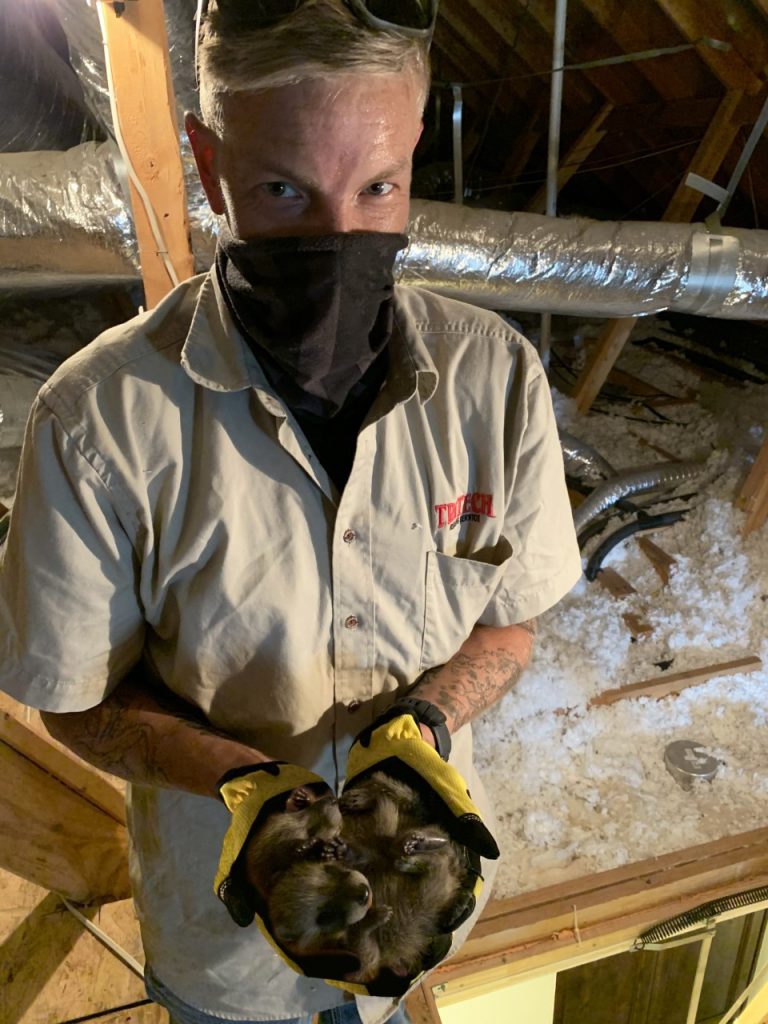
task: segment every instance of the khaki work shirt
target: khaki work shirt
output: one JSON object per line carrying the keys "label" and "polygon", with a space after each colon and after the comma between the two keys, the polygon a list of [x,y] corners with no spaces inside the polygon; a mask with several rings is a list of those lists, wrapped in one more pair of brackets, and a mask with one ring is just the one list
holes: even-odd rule
{"label": "khaki work shirt", "polygon": [[[352,738],[425,670],[449,660],[477,623],[500,627],[536,617],[567,592],[581,573],[547,382],[532,346],[494,314],[417,289],[398,288],[389,375],[361,430],[349,480],[340,495],[229,317],[213,273],[179,285],[155,310],[107,332],[64,364],[43,388],[30,418],[0,582],[0,686],[19,700],[50,712],[86,709],[100,703],[141,658],[166,686],[202,710],[212,724],[273,756],[306,765],[338,787]],[[254,928],[238,929],[211,889],[228,813],[217,801],[169,790],[133,785],[129,799],[135,895],[147,957],[157,977],[188,1004],[230,1020],[288,1018],[339,1005],[340,991],[290,971]],[[467,778],[477,804],[491,814],[471,762],[471,730],[458,731],[451,760]],[[392,1000],[358,999],[364,1022],[373,1024],[391,1013]]]}

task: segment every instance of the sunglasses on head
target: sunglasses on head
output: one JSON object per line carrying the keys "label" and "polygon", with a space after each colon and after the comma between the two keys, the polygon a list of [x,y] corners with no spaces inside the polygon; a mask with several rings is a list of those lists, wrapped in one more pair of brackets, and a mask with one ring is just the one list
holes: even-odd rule
{"label": "sunglasses on head", "polygon": [[[434,30],[439,0],[344,0],[345,4],[361,22],[371,28],[417,38],[430,39]],[[248,25],[256,29],[269,27],[295,12],[305,0],[251,0],[247,17]],[[209,0],[197,0],[195,27],[195,70],[199,69],[199,50],[202,26],[208,10]],[[226,6],[225,0],[219,0],[219,6]]]}

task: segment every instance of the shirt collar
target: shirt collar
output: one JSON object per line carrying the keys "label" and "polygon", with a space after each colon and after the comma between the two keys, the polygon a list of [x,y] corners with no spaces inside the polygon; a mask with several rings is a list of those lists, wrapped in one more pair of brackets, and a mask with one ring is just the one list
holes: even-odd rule
{"label": "shirt collar", "polygon": [[[203,279],[181,356],[182,365],[193,380],[210,389],[220,391],[238,391],[253,387],[273,393],[256,358],[235,324],[224,300],[214,266]],[[391,361],[388,381],[398,399],[402,400],[415,392],[422,404],[431,398],[438,384],[438,375],[434,362],[406,305],[400,301],[396,286],[394,327],[390,348]]]}
{"label": "shirt collar", "polygon": [[418,395],[419,401],[423,404],[431,398],[437,388],[439,376],[436,367],[412,315],[406,304],[400,300],[400,286],[396,286],[394,294],[395,308],[394,328],[390,346],[390,355],[391,361],[388,381],[396,395],[402,399],[414,393]]}
{"label": "shirt collar", "polygon": [[255,360],[232,320],[221,292],[214,266],[204,277],[182,352],[181,362],[188,375],[199,384],[216,391],[240,391],[252,386]]}

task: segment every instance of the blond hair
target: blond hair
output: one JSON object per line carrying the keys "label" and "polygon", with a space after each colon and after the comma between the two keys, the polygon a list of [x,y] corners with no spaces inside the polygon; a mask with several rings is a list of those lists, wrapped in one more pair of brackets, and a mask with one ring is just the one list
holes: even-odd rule
{"label": "blond hair", "polygon": [[358,74],[413,74],[418,82],[421,110],[426,103],[430,81],[428,46],[426,41],[368,27],[353,14],[342,0],[307,0],[292,14],[272,26],[254,29],[248,25],[248,9],[252,0],[229,0],[219,8],[213,1],[203,29],[199,52],[200,106],[204,121],[221,136],[224,129],[224,99],[233,93],[262,91],[312,79]]}

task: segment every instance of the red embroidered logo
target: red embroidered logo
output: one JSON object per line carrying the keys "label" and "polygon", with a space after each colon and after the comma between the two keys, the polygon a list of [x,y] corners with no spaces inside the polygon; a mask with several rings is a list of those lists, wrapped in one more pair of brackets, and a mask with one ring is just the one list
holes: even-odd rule
{"label": "red embroidered logo", "polygon": [[481,517],[496,518],[493,509],[493,495],[479,492],[471,492],[457,496],[455,501],[433,506],[438,516],[438,528],[448,526],[453,529],[459,523],[467,521],[474,521],[479,522]]}

